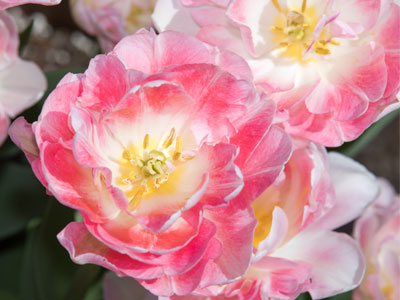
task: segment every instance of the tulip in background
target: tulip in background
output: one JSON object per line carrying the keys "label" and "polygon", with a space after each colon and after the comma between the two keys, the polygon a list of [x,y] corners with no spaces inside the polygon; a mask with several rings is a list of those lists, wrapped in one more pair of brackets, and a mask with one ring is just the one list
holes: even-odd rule
{"label": "tulip in background", "polygon": [[380,185],[381,189],[379,198],[373,203],[355,223],[355,227],[354,236],[359,242],[366,258],[367,270],[365,277],[360,287],[355,290],[353,300],[393,300],[400,299],[400,288],[399,284],[400,280],[400,200],[399,195],[396,195],[394,190],[386,180],[380,178]]}
{"label": "tulip in background", "polygon": [[326,146],[334,147],[355,139],[374,122],[389,112],[400,107],[400,101],[395,97],[400,88],[400,7],[391,0],[322,0],[229,0],[218,1],[208,0],[159,0],[154,12],[153,19],[158,30],[177,30],[193,35],[206,42],[234,52],[246,59],[253,71],[255,83],[259,89],[268,92],[277,103],[280,120],[289,133],[309,139]]}
{"label": "tulip in background", "polygon": [[10,122],[9,118],[14,118],[24,110],[36,103],[42,96],[47,86],[46,79],[41,71],[35,63],[23,60],[18,56],[19,38],[17,28],[13,19],[4,11],[0,11],[0,38],[1,42],[0,49],[0,147],[7,136],[8,127]]}
{"label": "tulip in background", "polygon": [[32,4],[51,5],[56,5],[60,3],[62,1],[60,0],[0,0],[0,9],[3,10],[8,8],[26,4]]}
{"label": "tulip in background", "polygon": [[140,28],[144,27],[149,28],[152,26],[151,15],[153,11],[156,0],[121,0],[117,1],[109,0],[70,0],[71,10],[75,20],[83,30],[92,35],[97,37],[103,51],[108,52],[124,37],[135,32]]}
{"label": "tulip in background", "polygon": [[85,221],[70,223],[57,237],[76,263],[95,263],[112,270],[118,274],[134,277],[154,294],[165,296],[188,294],[198,287],[225,284],[239,278],[248,268],[252,254],[253,232],[256,222],[250,203],[274,181],[281,171],[291,152],[291,139],[281,128],[271,124],[275,113],[275,105],[261,93],[255,92],[247,64],[238,56],[209,46],[192,37],[170,32],[159,34],[143,30],[122,40],[110,54],[95,57],[84,74],[66,75],[46,101],[38,121],[30,125],[20,118],[14,124],[10,130],[11,138],[26,154],[38,179],[62,203],[80,211]]}

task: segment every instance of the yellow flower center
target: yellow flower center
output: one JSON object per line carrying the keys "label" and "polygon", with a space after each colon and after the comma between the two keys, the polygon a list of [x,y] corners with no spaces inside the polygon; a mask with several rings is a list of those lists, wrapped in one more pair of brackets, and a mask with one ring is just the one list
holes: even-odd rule
{"label": "yellow flower center", "polygon": [[273,39],[276,43],[281,55],[291,58],[300,62],[308,62],[310,59],[303,60],[304,55],[311,45],[311,50],[317,54],[322,56],[329,55],[331,52],[329,48],[330,45],[339,45],[339,43],[328,37],[325,28],[321,33],[317,40],[312,44],[314,39],[313,32],[319,20],[316,8],[312,6],[307,6],[307,1],[303,0],[301,7],[291,7],[287,9],[282,9],[277,0],[272,1],[279,12],[275,19],[275,25],[270,28],[273,33]]}
{"label": "yellow flower center", "polygon": [[170,187],[164,187],[163,192],[173,191],[177,184],[177,180],[182,170],[179,166],[184,162],[194,157],[192,156],[182,155],[183,145],[182,137],[176,135],[175,129],[173,127],[160,147],[155,139],[151,140],[150,135],[146,134],[140,147],[131,146],[123,151],[120,165],[121,171],[121,176],[117,178],[117,183],[124,188],[125,192],[130,202],[129,207],[130,210],[135,210],[142,200],[142,198],[157,192],[160,188],[168,182]]}

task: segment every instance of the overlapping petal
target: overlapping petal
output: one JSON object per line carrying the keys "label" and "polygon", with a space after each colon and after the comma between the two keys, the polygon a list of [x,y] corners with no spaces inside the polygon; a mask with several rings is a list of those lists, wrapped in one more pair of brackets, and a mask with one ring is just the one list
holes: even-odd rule
{"label": "overlapping petal", "polygon": [[[110,269],[120,275],[134,277],[154,293],[162,296],[185,295],[196,289],[231,282],[241,277],[249,267],[253,251],[252,240],[256,222],[250,203],[276,179],[291,154],[290,137],[274,124],[275,104],[253,88],[251,71],[244,60],[234,54],[219,50],[183,34],[170,32],[157,35],[151,31],[144,30],[122,40],[110,54],[98,56],[92,60],[85,74],[67,74],[46,101],[38,121],[31,126],[22,119],[16,120],[10,132],[14,141],[25,153],[39,179],[60,202],[77,210],[82,214],[84,222],[69,224],[57,237],[76,263],[95,263]],[[245,186],[248,192],[240,194]]]}
{"label": "overlapping petal", "polygon": [[[293,135],[309,139],[320,144],[333,147],[356,138],[371,124],[389,112],[399,107],[399,100],[395,98],[399,90],[400,50],[398,40],[400,7],[392,1],[307,1],[235,0],[219,2],[208,1],[160,0],[157,4],[153,18],[156,27],[161,31],[167,30],[188,31],[203,41],[234,52],[246,59],[253,71],[254,81],[259,89],[271,94],[276,103],[285,129]],[[191,24],[188,30],[185,24]]]}

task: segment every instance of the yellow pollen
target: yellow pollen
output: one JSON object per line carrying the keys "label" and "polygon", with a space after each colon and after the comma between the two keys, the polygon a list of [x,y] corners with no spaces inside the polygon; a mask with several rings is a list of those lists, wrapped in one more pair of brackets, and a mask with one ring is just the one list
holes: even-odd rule
{"label": "yellow pollen", "polygon": [[168,136],[164,142],[163,144],[163,148],[167,148],[172,144],[175,137],[175,128],[172,128]]}
{"label": "yellow pollen", "polygon": [[280,43],[278,47],[281,48],[287,47],[289,44],[287,42],[283,42],[281,43]]}
{"label": "yellow pollen", "polygon": [[272,0],[272,2],[277,9],[278,11],[282,12],[282,10],[278,1],[279,0]]}
{"label": "yellow pollen", "polygon": [[175,151],[173,155],[173,159],[176,160],[178,160],[180,157],[182,153],[183,147],[183,142],[181,137],[179,135],[176,139],[176,142]]}
{"label": "yellow pollen", "polygon": [[329,55],[331,53],[329,49],[320,47],[317,47],[315,51],[317,54],[322,55]]}
{"label": "yellow pollen", "polygon": [[335,40],[332,39],[328,42],[333,45],[338,46],[341,44]]}
{"label": "yellow pollen", "polygon": [[129,161],[129,159],[130,161],[132,157],[130,152],[126,150],[125,150],[122,155],[122,156],[124,159]]}
{"label": "yellow pollen", "polygon": [[146,149],[147,149],[147,148],[149,144],[149,134],[146,134],[143,141],[143,148]]}
{"label": "yellow pollen", "polygon": [[132,198],[130,199],[129,204],[129,210],[135,210],[137,208],[140,203],[143,196],[143,194],[145,191],[145,187],[141,186],[140,186],[138,190]]}
{"label": "yellow pollen", "polygon": [[301,8],[302,13],[304,13],[306,9],[307,5],[307,0],[303,0],[302,5],[302,10]]}
{"label": "yellow pollen", "polygon": [[270,30],[275,31],[280,31],[280,32],[284,30],[280,27],[276,26],[272,26],[270,29]]}

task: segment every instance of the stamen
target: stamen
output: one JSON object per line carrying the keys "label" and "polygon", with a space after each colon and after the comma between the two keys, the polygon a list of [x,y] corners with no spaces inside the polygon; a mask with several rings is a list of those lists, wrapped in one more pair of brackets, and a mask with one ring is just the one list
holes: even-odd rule
{"label": "stamen", "polygon": [[289,44],[286,42],[281,42],[278,47],[281,48],[287,47]]}
{"label": "stamen", "polygon": [[136,209],[140,203],[145,189],[143,186],[140,186],[138,190],[135,194],[130,200],[129,206],[129,210],[131,210],[131,211]]}
{"label": "stamen", "polygon": [[331,53],[329,49],[318,47],[317,47],[315,51],[316,51],[317,54],[322,55],[329,55]]}
{"label": "stamen", "polygon": [[270,30],[275,31],[283,31],[283,29],[277,26],[272,26],[270,29]]}
{"label": "stamen", "polygon": [[301,10],[304,14],[307,4],[307,0],[303,0],[302,4],[302,8]]}
{"label": "stamen", "polygon": [[146,134],[143,141],[143,148],[146,149],[147,149],[147,148],[149,144],[149,134]]}
{"label": "stamen", "polygon": [[182,153],[183,147],[183,142],[181,137],[179,135],[176,139],[176,142],[175,151],[173,155],[173,159],[176,160],[178,160],[180,157]]}
{"label": "stamen", "polygon": [[331,44],[336,45],[334,46],[339,46],[340,44],[340,43],[333,39],[332,39],[328,42]]}
{"label": "stamen", "polygon": [[272,0],[272,2],[279,12],[282,12],[282,10],[279,4],[278,0]]}
{"label": "stamen", "polygon": [[124,151],[123,152],[122,157],[126,160],[130,161],[132,158],[132,157],[131,153],[127,150],[126,150]]}
{"label": "stamen", "polygon": [[175,137],[175,128],[172,128],[169,134],[169,135],[166,140],[165,140],[163,144],[163,148],[165,148],[165,149],[169,147],[172,143]]}

